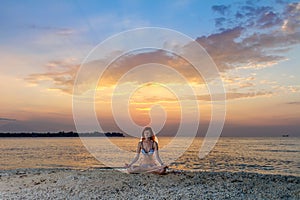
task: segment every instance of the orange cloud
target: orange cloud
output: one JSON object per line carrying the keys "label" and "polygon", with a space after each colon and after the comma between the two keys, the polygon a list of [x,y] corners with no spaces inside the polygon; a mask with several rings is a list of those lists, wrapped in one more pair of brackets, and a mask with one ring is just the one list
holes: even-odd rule
{"label": "orange cloud", "polygon": [[[203,79],[191,65],[183,59],[177,56],[172,55],[172,56],[163,51],[152,51],[150,52],[126,55],[112,63],[104,72],[99,82],[100,87],[110,87],[116,84],[119,79],[126,73],[135,67],[138,66],[149,63],[157,63],[171,67],[188,80],[188,81],[199,84],[204,84]],[[72,64],[61,61],[52,61],[47,64],[48,72],[42,73],[31,74],[24,79],[31,83],[37,84],[46,81],[52,82],[51,88],[59,89],[64,92],[71,94],[73,91],[73,87],[76,75],[79,69],[80,64]],[[88,85],[92,78],[92,74],[94,74],[98,71],[99,67],[105,67],[102,59],[85,64],[91,69],[84,75],[86,78],[83,82]],[[165,83],[170,83],[174,82],[174,75],[170,74],[159,74],[154,71],[152,73],[148,78],[154,79],[158,79]],[[143,82],[147,76],[135,76],[132,82]],[[93,88],[86,87],[86,89],[91,89]]]}

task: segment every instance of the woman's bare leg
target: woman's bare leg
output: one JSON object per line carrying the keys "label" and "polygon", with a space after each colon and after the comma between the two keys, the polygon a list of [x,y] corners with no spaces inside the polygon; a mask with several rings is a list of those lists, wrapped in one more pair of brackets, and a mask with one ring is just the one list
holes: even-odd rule
{"label": "woman's bare leg", "polygon": [[143,168],[142,168],[139,166],[132,166],[129,168],[127,168],[128,173],[139,173],[143,172]]}
{"label": "woman's bare leg", "polygon": [[166,174],[166,169],[169,167],[167,166],[160,166],[159,168],[154,171],[153,171],[150,173],[162,175]]}

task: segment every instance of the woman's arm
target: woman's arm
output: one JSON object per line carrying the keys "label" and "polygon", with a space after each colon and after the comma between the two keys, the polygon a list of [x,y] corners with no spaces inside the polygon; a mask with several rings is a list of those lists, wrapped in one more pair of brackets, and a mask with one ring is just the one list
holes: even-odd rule
{"label": "woman's arm", "polygon": [[132,161],[128,166],[129,167],[130,167],[139,159],[139,155],[141,150],[141,142],[139,142],[138,145],[136,152],[136,154]]}
{"label": "woman's arm", "polygon": [[156,160],[161,164],[159,165],[164,165],[159,156],[158,149],[158,143],[156,142],[154,142],[154,152]]}

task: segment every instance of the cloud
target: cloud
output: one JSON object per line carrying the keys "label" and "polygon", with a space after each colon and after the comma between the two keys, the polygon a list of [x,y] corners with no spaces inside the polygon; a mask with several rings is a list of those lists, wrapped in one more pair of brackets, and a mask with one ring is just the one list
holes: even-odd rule
{"label": "cloud", "polygon": [[294,33],[297,31],[299,31],[300,17],[300,4],[299,2],[297,3],[292,3],[288,5],[285,11],[285,16],[287,16],[284,20],[282,27],[282,31],[283,30],[290,33]]}
{"label": "cloud", "polygon": [[43,119],[35,119],[24,121],[17,121],[8,123],[0,126],[0,131],[3,132],[9,132],[13,133],[24,132],[32,132],[36,131],[41,132],[49,132],[53,131],[55,132],[64,130],[65,131],[76,131],[75,126],[73,122],[71,121],[64,122],[64,121],[57,122],[50,119],[46,119],[42,118]]}
{"label": "cloud", "polygon": [[[192,100],[207,101],[211,101],[211,95],[209,94],[205,94],[203,95],[198,95],[194,96],[186,95],[181,97],[183,98],[178,99],[175,97],[173,98],[160,95],[158,96],[154,96],[148,97],[142,96],[137,100],[132,100],[132,103],[139,105],[147,105],[155,103],[177,103],[181,100]],[[271,96],[274,94],[272,92],[266,91],[259,91],[257,92],[227,92],[226,95],[226,100],[246,99],[247,98],[266,97]],[[224,95],[222,94],[215,94],[215,101],[223,101],[224,99],[223,100]]]}
{"label": "cloud", "polygon": [[[163,51],[151,51],[138,54],[128,54],[118,59],[107,68],[103,75],[103,78],[99,80],[99,84],[102,87],[110,87],[116,84],[123,75],[135,67],[147,63],[152,63],[156,62],[162,64],[172,67],[180,74],[186,77],[188,81],[193,82],[199,85],[204,83],[202,79],[192,67],[186,61],[179,57],[171,55]],[[37,74],[32,74],[27,77],[26,80],[32,83],[38,84],[45,81],[49,81],[51,84],[50,88],[56,89],[72,95],[75,78],[79,68],[79,64],[72,64],[72,61],[52,61],[47,64],[48,72]],[[159,80],[162,83],[166,83],[168,84],[173,83],[178,85],[182,84],[179,79],[174,78],[174,75],[155,71],[149,68],[136,74],[132,73],[127,75],[128,77],[124,80],[138,84]],[[107,63],[103,60],[97,60],[87,64],[89,69],[83,76],[83,82],[78,83],[86,86],[82,92],[93,89],[91,88],[93,76],[97,74],[99,67],[103,67],[104,63]],[[227,100],[249,98],[253,98],[263,96],[268,96],[274,93],[266,91],[248,92],[236,92],[236,90],[231,90],[235,92],[227,92]],[[228,77],[224,80],[235,85],[240,89],[253,87],[254,85],[251,81],[255,80],[255,76],[251,76],[247,77]],[[165,97],[164,98],[156,96],[158,97],[142,98],[142,101],[150,102],[170,102],[177,101],[177,99]],[[211,101],[211,97],[208,93],[207,95],[198,95],[196,99],[204,101]],[[220,93],[220,98],[217,97],[217,102],[222,97]],[[185,100],[192,100],[188,96]],[[223,70],[227,70],[224,67]]]}
{"label": "cloud", "polygon": [[212,5],[212,10],[222,15],[224,15],[229,12],[229,10],[230,6],[220,5],[214,5],[213,7]]}
{"label": "cloud", "polygon": [[147,107],[147,109],[150,109],[151,106],[155,104],[159,104],[163,106],[167,105],[168,108],[173,108],[177,109],[180,105],[180,100],[194,100],[197,98],[192,99],[191,97],[177,98],[172,98],[164,97],[161,95],[157,96],[147,97],[141,97],[137,100],[131,100],[131,102],[129,102],[137,107],[143,108]]}
{"label": "cloud", "polygon": [[33,25],[29,25],[28,28],[31,29],[47,31],[53,31],[55,34],[65,36],[71,35],[75,33],[76,31],[74,29],[70,28],[60,27],[46,26],[31,24]]}
{"label": "cloud", "polygon": [[[216,64],[221,72],[231,69],[244,66],[253,66],[255,67],[259,64],[266,64],[269,62],[279,61],[284,59],[284,57],[276,55],[270,55],[265,53],[264,44],[257,44],[257,40],[250,42],[251,38],[247,38],[249,42],[242,41],[236,42],[246,30],[242,27],[236,27],[236,28],[223,31],[220,33],[212,34],[208,36],[203,36],[196,39],[207,51],[213,59]],[[266,43],[268,41],[262,41]]]}
{"label": "cloud", "polygon": [[258,20],[257,21],[261,29],[262,28],[270,28],[279,24],[282,23],[282,19],[276,14],[272,11],[268,12],[267,12],[261,15],[260,16]]}
{"label": "cloud", "polygon": [[[222,23],[215,23],[219,25],[223,24],[224,27],[218,30],[225,30],[229,28],[233,28],[237,26],[253,27],[256,26],[262,28],[266,28],[277,23],[281,22],[279,15],[272,11],[274,9],[270,6],[259,6],[250,2],[244,3],[236,3],[231,6],[227,5],[218,5],[212,6],[212,10],[221,16],[221,18],[225,18],[226,21],[222,19]],[[218,17],[214,20],[217,22],[220,18]]]}
{"label": "cloud", "polygon": [[[253,98],[265,96],[269,96],[273,94],[272,92],[260,91],[258,92],[246,92],[248,93],[232,92],[226,93],[226,100],[242,99],[249,98]],[[197,99],[199,100],[206,101],[211,101],[211,96],[209,95],[198,95]],[[221,95],[216,94],[216,101],[224,100],[223,99],[223,95],[219,94]]]}
{"label": "cloud", "polygon": [[0,116],[0,121],[16,121],[16,119],[6,118],[1,118]]}
{"label": "cloud", "polygon": [[287,90],[292,93],[295,93],[300,91],[300,87],[299,86],[295,86],[292,85],[288,86],[287,85],[286,90]]}
{"label": "cloud", "polygon": [[[215,5],[211,9],[218,14],[215,19],[216,25],[218,31],[209,35],[196,38],[196,41],[204,47],[216,64],[220,72],[228,72],[235,69],[258,69],[272,66],[276,63],[288,59],[281,54],[291,49],[293,45],[300,43],[299,19],[299,3],[285,4],[282,3],[280,8],[275,11],[273,7],[269,6],[259,6],[250,2],[242,4],[224,5]],[[166,53],[162,51],[149,51],[145,52],[128,54],[118,59],[105,71],[104,78],[100,80],[101,86],[110,86],[114,84],[127,72],[139,65],[153,62],[158,63],[172,67],[189,80],[197,84],[204,84],[203,80],[191,66],[184,59]],[[76,74],[79,68],[79,63],[68,63],[58,60],[47,63],[47,72],[29,75],[26,80],[32,83],[38,84],[42,82],[50,82],[50,88],[57,89],[67,93],[72,93],[74,83]],[[129,74],[137,83],[147,80],[158,79],[168,82],[175,80],[172,75],[161,74],[149,71],[143,76],[134,79],[134,74]],[[96,60],[89,63],[90,71],[85,73],[81,85],[90,85],[89,81],[96,73],[99,67],[103,67],[108,60]],[[239,88],[250,88],[255,86],[252,80],[245,82],[240,82]],[[229,93],[230,99],[242,97],[244,94]],[[246,97],[250,97],[255,93],[247,93]],[[82,90],[88,90],[91,88],[86,87]],[[239,9],[234,9],[235,5]],[[233,10],[239,10],[234,13]]]}
{"label": "cloud", "polygon": [[[299,13],[300,3],[284,3],[272,2],[279,7],[275,8],[277,6],[261,6],[258,4],[254,4],[246,2],[247,3],[242,3],[234,4],[231,6],[235,8],[230,10],[238,10],[234,12],[229,12],[225,17],[223,13],[219,12],[220,16],[215,18],[216,21],[220,21],[220,17],[227,19],[225,20],[222,19],[222,23],[218,23],[218,25],[223,25],[223,27],[218,27],[220,31],[226,30],[227,29],[231,29],[235,27],[242,27],[246,28],[250,31],[254,28],[263,30],[268,29],[277,28],[282,26],[284,28],[293,30],[297,27],[299,27]],[[217,6],[220,7],[225,7],[229,9],[227,5]]]}
{"label": "cloud", "polygon": [[48,71],[44,73],[39,73],[31,74],[26,77],[25,78],[26,81],[33,84],[39,84],[43,82],[47,82],[47,81],[51,83],[50,89],[58,89],[64,92],[68,93],[72,93],[75,78],[78,68],[79,70],[79,65],[77,64],[73,64],[67,61],[51,61],[47,64],[46,68],[47,66]]}
{"label": "cloud", "polygon": [[292,102],[288,102],[285,104],[294,105],[300,105],[300,101],[296,101]]}
{"label": "cloud", "polygon": [[[150,82],[154,80],[163,83],[175,83],[179,84],[183,81],[177,76],[181,75],[185,77],[188,81],[199,84],[203,84],[204,82],[199,73],[186,61],[182,58],[175,55],[171,55],[165,51],[157,50],[137,54],[135,53],[125,55],[113,62],[104,72],[101,79],[99,80],[99,84],[103,87],[110,87],[116,84],[121,77],[126,74],[128,81],[140,84],[148,80]],[[50,89],[57,89],[70,94],[72,93],[76,75],[81,64],[76,64],[69,61],[55,61],[50,61],[46,66],[48,72],[31,74],[24,79],[27,81],[34,84],[39,84],[43,82],[50,82]],[[81,71],[83,79],[77,81],[79,88],[81,84],[87,86],[81,92],[85,92],[91,89],[91,85],[95,84],[99,77],[95,77],[99,73],[99,68],[104,68],[109,59],[100,59],[85,64],[85,70]],[[148,63],[157,63],[171,67],[178,72],[175,74],[167,74],[163,69],[159,70],[145,69],[142,68],[140,72],[133,72],[125,74],[137,66],[139,66]]]}
{"label": "cloud", "polygon": [[215,26],[218,27],[222,26],[223,24],[226,20],[226,18],[222,17],[218,18],[216,18],[215,21]]}
{"label": "cloud", "polygon": [[247,83],[242,83],[238,86],[241,88],[248,88],[254,86],[254,84],[250,82],[245,82]]}
{"label": "cloud", "polygon": [[221,71],[240,67],[245,68],[259,68],[271,66],[286,59],[281,53],[288,51],[292,46],[300,43],[300,3],[283,4],[280,9],[275,11],[273,7],[269,6],[260,6],[249,3],[244,4],[238,4],[238,11],[234,14],[230,11],[228,15],[224,16],[224,10],[228,10],[229,6],[223,5],[214,6],[211,8],[222,16],[215,18],[216,27],[218,28],[219,32],[204,36],[198,37],[196,40],[205,48],[215,61]]}

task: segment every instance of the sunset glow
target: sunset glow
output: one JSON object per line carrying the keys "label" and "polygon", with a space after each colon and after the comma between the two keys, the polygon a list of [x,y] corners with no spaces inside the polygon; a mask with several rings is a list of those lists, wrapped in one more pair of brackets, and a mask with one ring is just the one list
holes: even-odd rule
{"label": "sunset glow", "polygon": [[[295,1],[268,1],[264,2],[240,1],[182,1],[158,1],[152,5],[150,1],[132,1],[102,2],[94,1],[73,3],[68,1],[35,1],[25,2],[5,1],[0,9],[0,15],[2,28],[0,40],[1,62],[0,86],[1,90],[0,132],[41,131],[75,131],[72,113],[72,100],[74,80],[82,62],[94,47],[110,36],[126,30],[148,26],[169,28],[184,33],[202,45],[218,67],[226,92],[227,103],[226,120],[223,135],[254,135],[258,136],[279,135],[288,132],[296,136],[300,134],[300,74],[299,66],[300,38],[300,3]],[[150,116],[159,118],[163,111],[167,117],[166,125],[168,130],[176,129],[180,121],[181,110],[179,98],[188,103],[192,99],[182,85],[189,85],[195,93],[200,114],[200,124],[206,127],[211,117],[212,101],[205,80],[186,60],[168,52],[153,50],[145,50],[129,53],[111,63],[103,79],[99,80],[97,88],[89,88],[89,73],[82,87],[87,94],[95,93],[95,105],[97,118],[107,131],[120,130],[113,121],[111,99],[122,101],[130,88],[137,87],[130,97],[128,109],[135,123],[143,127],[150,123]],[[105,58],[88,64],[92,66],[101,65]],[[133,68],[148,63],[155,63],[144,68]],[[210,77],[209,81],[212,85],[215,77]],[[195,107],[191,106],[189,111],[194,112]],[[248,130],[254,126],[253,134]],[[176,93],[169,88],[177,88]],[[157,66],[158,63],[166,67]],[[183,76],[178,76],[175,71]]]}

